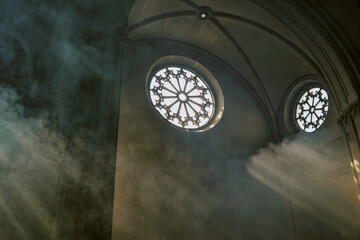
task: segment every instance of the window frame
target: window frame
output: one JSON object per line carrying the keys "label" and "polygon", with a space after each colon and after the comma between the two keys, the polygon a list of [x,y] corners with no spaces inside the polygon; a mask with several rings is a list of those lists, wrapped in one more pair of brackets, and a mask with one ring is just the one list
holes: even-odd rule
{"label": "window frame", "polygon": [[[167,122],[167,124],[177,129],[183,130],[189,132],[201,132],[206,131],[214,127],[220,120],[223,114],[224,108],[224,99],[222,91],[220,86],[218,82],[208,69],[199,63],[192,59],[186,57],[175,55],[169,55],[161,58],[155,61],[149,69],[148,73],[146,77],[146,87],[145,87],[148,100],[151,106],[151,107],[158,117]],[[190,129],[181,127],[176,125],[172,123],[158,112],[153,103],[151,99],[150,92],[150,87],[151,81],[157,72],[163,69],[170,67],[177,67],[185,69],[191,72],[201,79],[208,87],[213,97],[214,101],[214,108],[213,113],[208,122],[202,126],[198,128]]]}

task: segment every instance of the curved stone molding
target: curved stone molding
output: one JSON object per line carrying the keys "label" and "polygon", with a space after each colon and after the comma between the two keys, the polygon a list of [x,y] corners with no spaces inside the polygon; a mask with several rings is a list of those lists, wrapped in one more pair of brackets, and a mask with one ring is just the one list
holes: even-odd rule
{"label": "curved stone molding", "polygon": [[344,126],[348,124],[350,120],[352,120],[357,116],[360,114],[360,106],[358,101],[357,101],[350,103],[338,116],[336,119],[337,123],[341,126]]}

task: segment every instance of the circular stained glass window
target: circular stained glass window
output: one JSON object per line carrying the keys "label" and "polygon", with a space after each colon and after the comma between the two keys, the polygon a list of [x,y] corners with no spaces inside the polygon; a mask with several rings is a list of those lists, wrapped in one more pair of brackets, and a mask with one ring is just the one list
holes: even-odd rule
{"label": "circular stained glass window", "polygon": [[302,94],[297,104],[296,108],[295,117],[298,127],[306,132],[313,132],[319,128],[325,120],[328,112],[329,105],[327,92],[325,90],[318,87],[314,87],[316,88],[311,88]]}
{"label": "circular stained glass window", "polygon": [[215,98],[208,84],[203,79],[203,78],[191,70],[180,67],[165,67],[155,73],[150,81],[149,88],[149,93],[151,101],[157,112],[164,118],[171,123],[181,128],[193,130],[202,128],[208,124],[213,117],[215,110]]}

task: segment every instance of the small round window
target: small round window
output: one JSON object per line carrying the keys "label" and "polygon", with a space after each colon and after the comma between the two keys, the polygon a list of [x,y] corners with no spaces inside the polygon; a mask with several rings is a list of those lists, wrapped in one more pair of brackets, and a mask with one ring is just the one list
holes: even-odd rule
{"label": "small round window", "polygon": [[149,95],[152,103],[157,112],[165,119],[176,126],[185,129],[193,130],[203,128],[209,124],[214,115],[215,109],[215,97],[209,86],[201,76],[191,70],[180,67],[166,67],[157,71],[150,80],[149,87]]}
{"label": "small round window", "polygon": [[295,110],[295,120],[298,127],[306,132],[313,132],[319,128],[325,120],[328,112],[329,105],[328,96],[327,92],[323,89],[318,87],[313,87],[315,88],[310,88],[305,91],[301,96],[298,101]]}

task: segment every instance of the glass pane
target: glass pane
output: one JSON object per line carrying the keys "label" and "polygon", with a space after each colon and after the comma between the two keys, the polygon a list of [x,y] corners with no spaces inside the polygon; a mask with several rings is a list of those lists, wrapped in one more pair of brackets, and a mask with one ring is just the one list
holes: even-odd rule
{"label": "glass pane", "polygon": [[301,96],[297,104],[295,113],[296,117],[296,122],[299,128],[307,132],[313,132],[319,128],[324,121],[327,115],[328,111],[328,95],[324,89],[318,88],[310,88]]}
{"label": "glass pane", "polygon": [[208,85],[199,75],[184,68],[178,67],[167,67],[158,71],[151,80],[149,87],[151,101],[156,110],[167,120],[171,123],[179,127],[187,129],[194,129],[201,128],[209,122],[213,116],[215,109],[215,100],[212,92]]}

